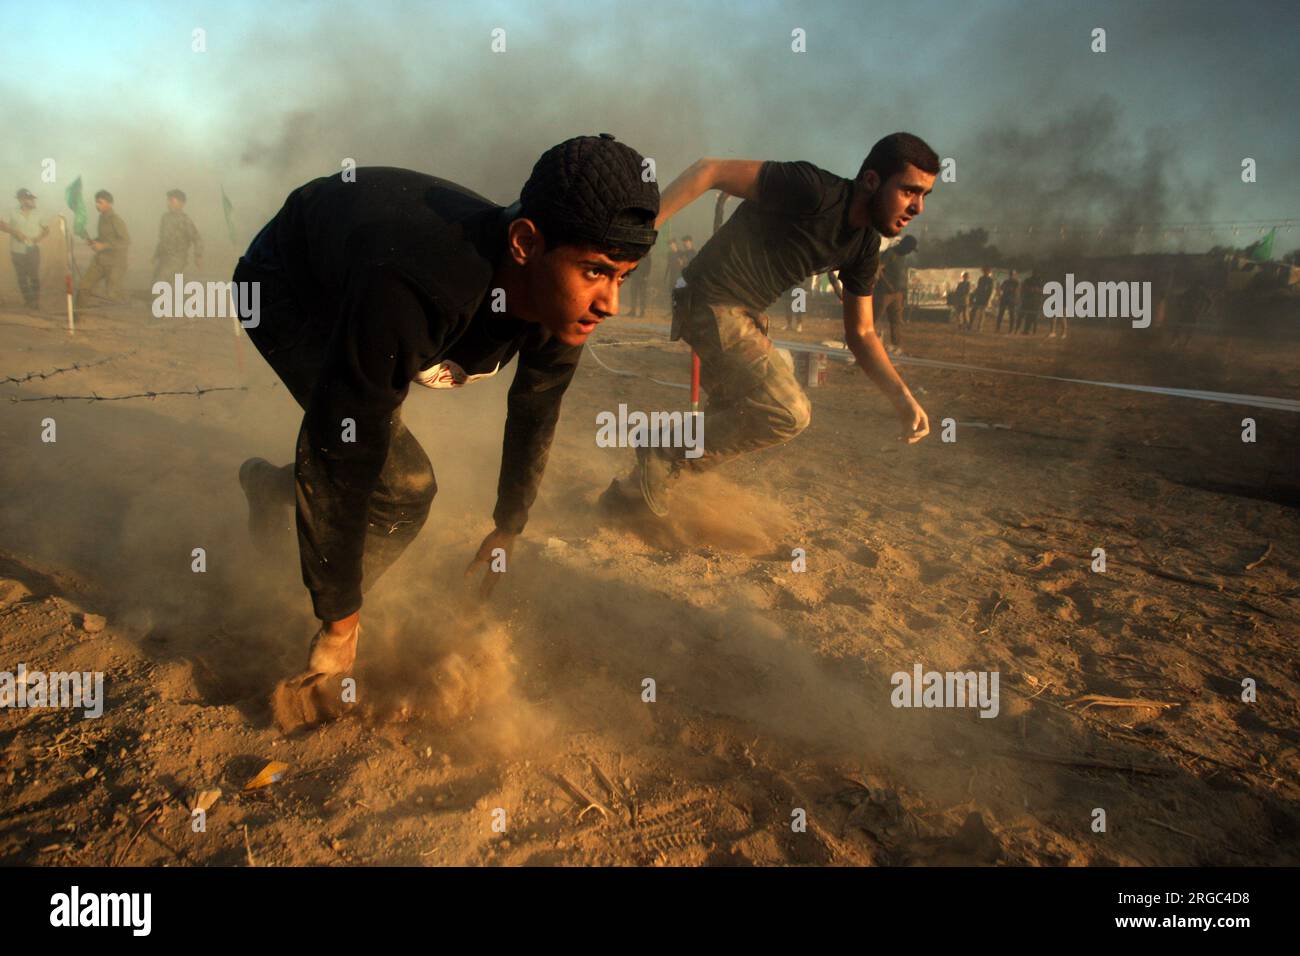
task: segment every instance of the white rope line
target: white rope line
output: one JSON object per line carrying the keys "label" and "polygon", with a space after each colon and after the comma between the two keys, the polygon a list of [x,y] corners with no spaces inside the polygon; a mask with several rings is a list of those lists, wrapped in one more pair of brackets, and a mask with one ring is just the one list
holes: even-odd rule
{"label": "white rope line", "polygon": [[587,350],[600,367],[616,375],[646,378],[650,381],[663,386],[675,388],[690,389],[689,384],[670,382],[663,381],[637,372],[612,368],[602,361],[591,343],[587,343]]}
{"label": "white rope line", "polygon": [[974,371],[1028,377],[1044,380],[1086,385],[1154,394],[1293,412],[1300,412],[1300,400],[1285,399],[1277,397],[1142,385],[1075,379],[1011,370],[986,368],[942,361],[899,356],[893,360],[898,363],[927,367]]}
{"label": "white rope line", "polygon": [[[1014,370],[998,369],[906,356],[895,356],[893,361],[898,364],[1016,376],[1154,394],[1300,413],[1300,400],[1268,396],[1151,386],[1068,378]],[[831,356],[843,361],[853,361],[852,353],[845,348],[837,348],[800,342],[772,339],[772,344],[776,347]],[[601,367],[616,374],[650,378],[635,372],[612,369],[598,358],[589,343],[588,349]],[[627,326],[654,329],[662,332],[662,328],[645,323],[626,322]],[[651,378],[656,383],[670,387],[689,388],[689,385],[666,382]]]}
{"label": "white rope line", "polygon": [[[893,357],[892,362],[923,367],[970,371],[1026,377],[1044,380],[1103,387],[1232,404],[1245,405],[1283,411],[1300,412],[1300,401],[1278,397],[1140,385],[1068,378],[1014,370],[990,368],[903,355]],[[796,351],[805,351],[829,355],[847,361],[853,361],[852,354],[846,349],[777,340],[773,340],[774,345]]]}

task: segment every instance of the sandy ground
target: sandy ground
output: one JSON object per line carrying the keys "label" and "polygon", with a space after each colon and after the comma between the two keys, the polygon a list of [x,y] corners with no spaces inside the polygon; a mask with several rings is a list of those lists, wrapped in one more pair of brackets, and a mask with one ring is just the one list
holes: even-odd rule
{"label": "sandy ground", "polygon": [[[403,413],[437,469],[440,494],[421,538],[368,597],[354,703],[335,722],[285,736],[273,723],[267,699],[276,681],[302,667],[313,622],[288,531],[279,554],[253,553],[235,470],[251,454],[288,461],[298,423],[295,405],[245,339],[241,366],[228,322],[151,319],[141,305],[88,315],[71,338],[58,315],[0,314],[0,639],[0,669],[103,670],[109,699],[102,719],[54,709],[0,713],[0,860],[44,865],[555,864],[1294,864],[1300,861],[1300,682],[1295,645],[1300,610],[1300,415],[1000,375],[912,367],[903,371],[931,415],[935,434],[914,448],[899,444],[887,406],[856,369],[836,363],[813,397],[813,425],[798,439],[678,488],[673,524],[654,531],[610,523],[593,503],[631,453],[595,447],[595,415],[604,409],[681,407],[685,392],[606,372],[587,357],[570,391],[546,480],[526,536],[489,606],[476,606],[460,571],[491,522],[507,375],[455,393],[413,393]],[[914,322],[905,346],[918,356],[1062,376],[1297,397],[1300,393],[1300,347],[1210,337],[1173,351],[1154,334],[1079,329],[1068,341],[963,335]],[[892,708],[891,674],[923,669],[998,671],[1001,711]],[[606,364],[668,380],[685,380],[685,350],[613,320],[594,341]],[[245,386],[203,395],[92,402],[10,400],[192,389]],[[198,833],[188,808],[197,790],[222,790]],[[277,783],[245,792],[244,785],[272,760],[288,765]],[[958,426],[956,442],[940,441],[941,419],[1011,427]],[[803,340],[834,339],[834,324],[810,323]],[[1241,442],[1244,416],[1256,419],[1258,441]],[[1106,549],[1106,572],[1091,571],[1094,548]],[[57,441],[41,442],[44,418],[55,419]],[[1258,699],[1242,702],[1242,679],[1254,679]],[[205,549],[206,572],[192,571],[193,548]],[[77,362],[90,367],[13,382]],[[792,549],[805,549],[806,571],[792,570]]]}

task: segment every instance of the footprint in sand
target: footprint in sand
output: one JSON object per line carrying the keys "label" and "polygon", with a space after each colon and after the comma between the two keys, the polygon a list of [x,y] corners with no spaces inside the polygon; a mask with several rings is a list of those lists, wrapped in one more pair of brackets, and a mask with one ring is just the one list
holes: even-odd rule
{"label": "footprint in sand", "polygon": [[868,568],[874,568],[878,566],[880,559],[879,552],[867,545],[863,545],[851,556],[854,561]]}
{"label": "footprint in sand", "polygon": [[908,627],[913,630],[928,630],[936,628],[941,624],[940,620],[936,618],[919,611],[913,609],[905,612],[904,618]]}
{"label": "footprint in sand", "polygon": [[864,610],[868,610],[873,607],[875,602],[873,598],[865,592],[853,587],[839,587],[827,594],[826,599],[828,603],[843,605]]}
{"label": "footprint in sand", "polygon": [[941,561],[922,561],[919,566],[920,576],[923,584],[930,585],[935,584],[952,575],[959,573],[961,569],[953,564]]}
{"label": "footprint in sand", "polygon": [[1100,619],[1102,615],[1097,609],[1085,586],[1081,584],[1075,584],[1070,587],[1062,589],[1059,594],[1070,601],[1074,605],[1077,616],[1075,620],[1086,625],[1091,625]]}
{"label": "footprint in sand", "polygon": [[1060,620],[1073,623],[1078,622],[1080,618],[1079,612],[1073,601],[1061,594],[1046,592],[1035,596],[1034,602],[1039,610]]}

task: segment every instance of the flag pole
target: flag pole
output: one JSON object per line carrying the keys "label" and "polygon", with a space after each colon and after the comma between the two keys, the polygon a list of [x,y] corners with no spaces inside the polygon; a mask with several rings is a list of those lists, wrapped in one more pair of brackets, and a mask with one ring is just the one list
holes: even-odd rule
{"label": "flag pole", "polygon": [[64,216],[60,214],[57,218],[65,252],[65,282],[66,308],[68,331],[69,335],[75,334],[73,287],[72,267],[73,267],[71,239]]}

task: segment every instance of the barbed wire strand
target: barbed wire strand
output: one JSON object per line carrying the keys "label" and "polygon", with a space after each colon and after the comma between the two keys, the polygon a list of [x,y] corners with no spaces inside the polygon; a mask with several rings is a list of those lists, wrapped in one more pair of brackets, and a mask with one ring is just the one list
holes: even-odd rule
{"label": "barbed wire strand", "polygon": [[8,376],[0,380],[0,384],[21,384],[36,379],[45,379],[61,373],[86,369],[98,366],[116,360],[128,357],[136,353],[139,349],[120,355],[112,355],[93,362],[77,363],[67,367],[61,367],[46,371],[35,371],[29,372],[19,377]]}
{"label": "barbed wire strand", "polygon": [[103,396],[93,393],[89,395],[61,395],[27,398],[10,397],[10,403],[53,401],[118,401],[141,398],[155,399],[159,397],[176,396],[200,397],[207,393],[229,391],[248,391],[248,386],[224,386],[220,387],[202,388],[196,387],[190,390],[160,391],[149,391],[116,396]]}

